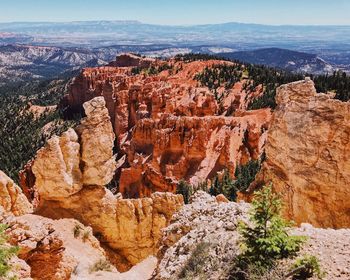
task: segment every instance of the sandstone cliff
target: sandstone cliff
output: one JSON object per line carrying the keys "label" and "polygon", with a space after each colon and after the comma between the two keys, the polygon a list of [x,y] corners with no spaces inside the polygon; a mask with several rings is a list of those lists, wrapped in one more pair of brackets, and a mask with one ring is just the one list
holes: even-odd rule
{"label": "sandstone cliff", "polygon": [[271,114],[269,109],[245,112],[246,107],[251,99],[262,93],[262,87],[258,86],[255,92],[248,94],[244,88],[245,80],[239,81],[230,88],[219,87],[218,92],[223,95],[220,103],[211,90],[201,86],[194,76],[206,69],[218,65],[230,65],[234,63],[215,60],[187,62],[171,60],[167,61],[152,61],[152,67],[168,66],[157,74],[151,75],[144,72],[133,74],[133,68],[129,66],[147,67],[151,64],[141,65],[145,59],[124,55],[117,58],[116,62],[107,67],[87,68],[76,78],[63,102],[72,111],[77,110],[85,102],[97,96],[103,96],[117,137],[115,149],[118,153],[118,168],[115,179],[119,182],[120,192],[126,197],[135,198],[147,196],[156,191],[174,191],[179,180],[184,179],[194,184],[210,179],[218,172],[226,168],[233,174],[236,166],[245,163],[251,159],[256,159],[261,155],[266,137],[266,131]]}
{"label": "sandstone cliff", "polygon": [[104,99],[101,97],[97,97],[83,104],[86,116],[75,130],[71,128],[60,136],[53,136],[44,147],[40,149],[26,174],[32,174],[34,178],[25,181],[34,182],[34,186],[26,187],[37,193],[38,201],[35,213],[46,217],[58,219],[63,218],[75,218],[86,225],[90,225],[114,260],[120,270],[125,270],[148,257],[157,253],[158,248],[157,243],[161,236],[161,229],[169,224],[172,214],[180,208],[183,203],[182,196],[166,193],[153,193],[150,197],[146,198],[131,200],[115,196],[104,186],[111,181],[117,166],[113,154],[114,134]]}
{"label": "sandstone cliff", "polygon": [[[275,111],[270,125],[266,147],[266,155],[267,159],[257,179],[256,185],[272,182],[276,191],[282,194],[285,204],[287,217],[294,220],[298,223],[309,222],[316,226],[339,228],[350,227],[350,103],[332,99],[330,94],[317,94],[313,83],[310,79],[281,86],[277,91],[276,99],[278,106]],[[255,188],[252,185],[251,191]]]}
{"label": "sandstone cliff", "polygon": [[61,137],[55,136],[49,140],[45,147],[39,150],[32,165],[32,171],[35,178],[35,188],[37,189],[41,199],[47,200],[54,199],[61,199],[76,193],[82,189],[84,185],[92,185],[103,186],[110,182],[113,176],[116,165],[113,153],[114,135],[107,111],[105,107],[105,102],[102,97],[98,97],[84,104],[86,117],[76,131],[71,129],[63,133]]}

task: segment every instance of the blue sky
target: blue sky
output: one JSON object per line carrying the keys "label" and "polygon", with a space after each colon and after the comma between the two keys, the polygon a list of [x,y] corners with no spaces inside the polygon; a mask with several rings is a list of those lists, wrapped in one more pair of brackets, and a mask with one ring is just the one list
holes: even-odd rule
{"label": "blue sky", "polygon": [[146,23],[167,24],[183,24],[187,25],[195,24],[231,22],[237,22],[271,24],[335,24],[350,25],[350,0],[229,0],[114,0],[0,0],[0,22],[19,21],[57,21],[102,20],[138,20]]}

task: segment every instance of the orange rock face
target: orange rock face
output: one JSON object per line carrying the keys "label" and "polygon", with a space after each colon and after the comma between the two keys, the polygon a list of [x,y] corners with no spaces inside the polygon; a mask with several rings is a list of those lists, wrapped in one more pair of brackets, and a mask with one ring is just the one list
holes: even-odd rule
{"label": "orange rock face", "polygon": [[[156,75],[148,75],[144,73],[133,75],[131,67],[112,67],[86,68],[74,81],[64,102],[73,111],[78,108],[86,101],[98,96],[104,96],[116,137],[116,149],[120,160],[116,178],[119,182],[119,187],[124,197],[134,198],[147,196],[156,191],[175,191],[177,182],[182,178],[194,184],[200,183],[227,167],[233,175],[236,166],[252,159],[256,159],[261,155],[266,137],[266,131],[271,115],[270,110],[245,111],[250,99],[262,93],[262,88],[258,86],[256,92],[247,94],[243,88],[244,80],[238,82],[230,89],[219,88],[217,92],[226,92],[220,105],[213,94],[207,87],[201,87],[195,76],[206,68],[221,64],[233,64],[217,60],[186,62],[171,60],[166,63],[162,61],[152,61],[152,65],[161,65],[168,64],[170,70],[165,70]],[[109,65],[130,66],[139,66],[143,63],[141,58],[136,62],[134,55],[128,58],[124,55]]]}
{"label": "orange rock face", "polygon": [[307,80],[281,86],[277,91],[276,99],[278,106],[274,114],[269,131],[266,147],[266,155],[267,159],[258,177],[256,184],[272,182],[276,191],[282,194],[286,210],[287,217],[294,220],[298,223],[307,222],[319,227],[326,227],[341,228],[350,226],[350,113],[350,103],[332,99],[330,95],[317,93],[312,81]]}

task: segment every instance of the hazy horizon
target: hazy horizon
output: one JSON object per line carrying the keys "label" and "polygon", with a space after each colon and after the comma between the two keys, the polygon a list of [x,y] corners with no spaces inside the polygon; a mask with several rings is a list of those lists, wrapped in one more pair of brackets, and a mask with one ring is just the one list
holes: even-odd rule
{"label": "hazy horizon", "polygon": [[216,25],[233,24],[252,25],[279,26],[336,26],[346,26],[346,27],[350,26],[350,23],[346,24],[270,24],[254,22],[241,22],[235,21],[215,22],[209,23],[187,24],[176,24],[158,23],[154,23],[146,22],[136,19],[115,19],[111,20],[103,19],[91,19],[89,20],[78,20],[64,21],[66,20],[58,21],[29,21],[31,20],[25,21],[0,21],[0,24],[36,24],[34,23],[42,24],[46,23],[50,24],[61,23],[74,23],[91,22],[89,23],[96,22],[133,22],[141,24],[154,25],[180,27],[186,27],[206,25]]}

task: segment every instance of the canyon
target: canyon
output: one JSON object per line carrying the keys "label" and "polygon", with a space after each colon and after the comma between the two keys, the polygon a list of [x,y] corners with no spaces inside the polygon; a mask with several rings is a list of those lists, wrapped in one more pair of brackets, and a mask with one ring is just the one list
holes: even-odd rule
{"label": "canyon", "polygon": [[[84,69],[71,83],[68,92],[59,106],[67,117],[79,114],[83,116],[77,126],[69,128],[60,135],[51,137],[20,173],[20,186],[0,171],[0,223],[7,224],[8,243],[19,247],[19,255],[11,260],[18,265],[17,276],[21,279],[149,279],[176,279],[198,244],[206,243],[210,259],[204,264],[208,279],[227,279],[227,263],[233,260],[239,252],[239,223],[247,220],[250,204],[243,201],[231,202],[221,194],[216,197],[197,189],[203,184],[208,187],[217,175],[227,171],[234,180],[237,168],[255,160],[263,163],[261,169],[248,189],[239,193],[240,200],[251,201],[255,191],[272,182],[274,191],[280,194],[284,203],[284,216],[301,226],[292,229],[294,235],[305,235],[311,237],[302,252],[319,255],[321,251],[332,258],[320,258],[322,266],[331,267],[326,279],[349,279],[349,230],[342,229],[350,226],[350,192],[347,187],[350,183],[349,103],[333,99],[335,93],[317,93],[313,82],[308,79],[280,86],[277,90],[275,109],[266,108],[248,110],[249,104],[264,94],[264,86],[259,84],[252,91],[248,87],[252,82],[244,74],[232,85],[222,84],[213,89],[205,86],[196,78],[198,74],[217,67],[235,66],[234,62],[213,59],[189,61],[173,58],[166,61],[129,54],[119,56],[107,66]],[[187,205],[176,189],[181,181],[185,181],[195,189]],[[341,247],[334,243],[334,238],[343,240]],[[319,229],[313,227],[329,227],[335,229]]]}
{"label": "canyon", "polygon": [[251,159],[257,159],[261,156],[266,138],[266,132],[271,116],[270,108],[246,112],[247,105],[252,98],[259,96],[262,92],[259,86],[256,91],[248,95],[244,87],[245,80],[238,82],[230,89],[219,87],[218,92],[223,92],[223,98],[219,103],[215,98],[214,93],[194,79],[195,75],[210,67],[221,65],[230,65],[234,63],[215,60],[187,62],[172,60],[168,62],[139,58],[130,59],[123,56],[118,56],[116,62],[109,65],[129,65],[143,67],[166,67],[171,69],[162,71],[157,75],[147,75],[143,73],[136,75],[131,74],[131,67],[111,67],[87,68],[74,80],[67,95],[62,103],[72,111],[80,111],[82,103],[98,96],[104,96],[117,139],[115,147],[120,167],[115,179],[119,182],[119,190],[124,196],[132,198],[148,196],[155,191],[175,191],[178,181],[183,179],[195,185],[214,177],[217,172],[227,169],[233,174],[237,165],[246,163]]}

